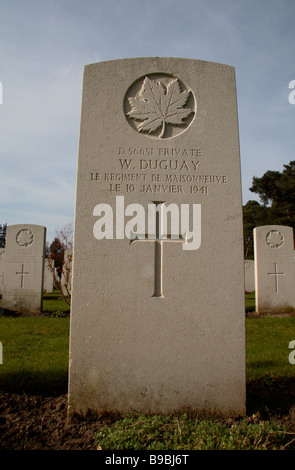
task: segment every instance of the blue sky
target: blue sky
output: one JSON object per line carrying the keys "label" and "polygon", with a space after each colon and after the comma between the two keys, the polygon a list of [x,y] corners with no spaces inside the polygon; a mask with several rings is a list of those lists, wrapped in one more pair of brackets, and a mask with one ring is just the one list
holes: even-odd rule
{"label": "blue sky", "polygon": [[173,0],[0,0],[0,79],[3,89],[3,102],[0,106],[0,224],[33,223],[47,226],[49,242],[54,238],[55,230],[73,221],[83,69],[85,64],[122,58],[152,56],[193,58],[227,64],[235,67],[237,84],[243,199],[244,204],[250,199],[258,199],[249,189],[253,176],[261,176],[267,170],[283,170],[283,165],[295,159],[295,106],[289,103],[289,82],[295,79],[295,0]]}

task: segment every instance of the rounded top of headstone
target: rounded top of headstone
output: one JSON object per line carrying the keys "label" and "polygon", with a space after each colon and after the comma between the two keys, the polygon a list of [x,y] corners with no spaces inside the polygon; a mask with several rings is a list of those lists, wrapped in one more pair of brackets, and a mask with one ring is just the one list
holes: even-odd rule
{"label": "rounded top of headstone", "polygon": [[283,251],[286,252],[289,250],[293,250],[293,228],[288,226],[278,225],[266,225],[254,228],[254,232],[255,246],[258,247],[266,252],[267,251],[270,256],[275,256]]}

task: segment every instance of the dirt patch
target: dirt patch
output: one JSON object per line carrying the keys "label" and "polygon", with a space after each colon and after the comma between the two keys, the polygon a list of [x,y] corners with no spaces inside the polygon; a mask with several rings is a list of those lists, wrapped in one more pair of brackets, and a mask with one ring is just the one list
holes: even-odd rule
{"label": "dirt patch", "polygon": [[[0,393],[0,450],[96,450],[95,437],[103,425],[111,424],[118,417],[109,415],[100,417],[89,415],[83,418],[76,417],[69,423],[67,419],[67,394],[46,397],[25,393]],[[250,423],[254,416],[256,420],[272,420],[286,425],[289,432],[295,432],[295,379],[285,379],[266,383],[258,381],[251,382],[247,386],[247,413]]]}
{"label": "dirt patch", "polygon": [[96,450],[95,438],[101,426],[111,423],[113,419],[107,416],[101,417],[86,416],[84,419],[76,417],[69,423],[67,419],[67,394],[53,397],[45,397],[25,394],[7,393],[0,393],[0,450]]}

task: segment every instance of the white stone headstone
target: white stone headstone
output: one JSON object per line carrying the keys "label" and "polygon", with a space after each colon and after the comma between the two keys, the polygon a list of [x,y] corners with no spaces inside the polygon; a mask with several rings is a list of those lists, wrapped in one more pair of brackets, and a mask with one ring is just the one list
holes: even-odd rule
{"label": "white stone headstone", "polygon": [[46,228],[42,226],[30,224],[18,224],[7,227],[6,237],[5,258],[5,271],[2,296],[2,307],[7,309],[32,312],[39,312],[42,310],[43,290],[44,260],[45,250]]}
{"label": "white stone headstone", "polygon": [[293,256],[294,250],[294,244],[293,231],[292,227],[273,225],[268,225],[254,228],[254,245],[255,267],[256,313],[283,313],[295,311],[295,265]]}
{"label": "white stone headstone", "polygon": [[[48,259],[45,259],[44,270],[44,280],[43,291],[46,293],[52,293],[54,289],[54,276],[52,271],[49,266]],[[53,265],[53,270],[54,268],[54,261],[52,261]]]}
{"label": "white stone headstone", "polygon": [[2,296],[2,288],[3,284],[4,270],[5,254],[5,250],[4,248],[0,248],[0,293]]}
{"label": "white stone headstone", "polygon": [[88,409],[126,412],[130,411],[163,413],[187,409],[228,414],[245,414],[245,329],[243,236],[238,126],[234,67],[196,60],[171,58],[139,58],[98,63],[85,67],[84,77],[78,168],[74,240],[69,391],[69,413],[84,413]]}
{"label": "white stone headstone", "polygon": [[255,281],[254,264],[254,260],[245,260],[244,264],[245,268],[245,291],[250,293],[251,292],[255,291]]}

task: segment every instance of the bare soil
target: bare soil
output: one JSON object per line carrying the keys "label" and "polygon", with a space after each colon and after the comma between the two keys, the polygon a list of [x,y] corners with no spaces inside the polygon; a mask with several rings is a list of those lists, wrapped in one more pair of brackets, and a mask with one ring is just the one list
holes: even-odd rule
{"label": "bare soil", "polygon": [[67,395],[53,396],[49,397],[30,395],[25,393],[21,394],[13,393],[0,393],[0,450],[96,450],[95,438],[100,427],[113,421],[110,417],[97,417],[89,415],[83,418],[77,416],[69,423],[67,419]]}
{"label": "bare soil", "polygon": [[[52,396],[41,396],[25,393],[0,393],[0,450],[96,450],[95,438],[101,426],[113,423],[119,417],[110,415],[98,416],[91,414],[81,417],[75,416],[70,423],[67,419],[67,394]],[[254,382],[247,385],[247,414],[249,422],[253,422],[253,415],[256,420],[271,420],[286,424],[288,432],[295,432],[295,378],[268,383]]]}

